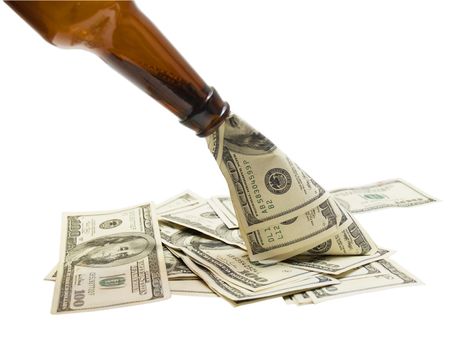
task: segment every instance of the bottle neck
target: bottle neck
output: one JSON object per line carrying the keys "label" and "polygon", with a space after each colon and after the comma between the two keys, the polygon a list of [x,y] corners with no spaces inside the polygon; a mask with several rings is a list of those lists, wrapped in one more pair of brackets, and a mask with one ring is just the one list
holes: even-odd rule
{"label": "bottle neck", "polygon": [[181,119],[182,124],[192,129],[200,136],[207,136],[217,128],[229,114],[229,105],[220,98],[215,90],[207,85],[164,36],[135,5],[132,1],[8,1],[7,4],[13,9],[49,42],[59,47],[84,49],[94,53]]}

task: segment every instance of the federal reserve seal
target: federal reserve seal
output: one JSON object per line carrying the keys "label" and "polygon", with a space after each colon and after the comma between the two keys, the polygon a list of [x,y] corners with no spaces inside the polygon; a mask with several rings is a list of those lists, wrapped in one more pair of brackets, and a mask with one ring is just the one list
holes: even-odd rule
{"label": "federal reserve seal", "polygon": [[289,173],[285,169],[279,168],[273,168],[266,173],[265,178],[265,184],[267,188],[271,193],[279,195],[286,193],[290,188],[292,184],[292,179]]}

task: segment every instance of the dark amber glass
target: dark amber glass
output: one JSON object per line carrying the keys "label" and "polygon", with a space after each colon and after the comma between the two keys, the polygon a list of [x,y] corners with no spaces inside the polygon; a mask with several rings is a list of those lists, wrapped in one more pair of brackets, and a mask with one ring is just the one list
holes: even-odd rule
{"label": "dark amber glass", "polygon": [[196,132],[200,136],[207,136],[216,129],[229,114],[229,105],[224,102],[213,88],[209,87],[162,34],[136,6],[133,1],[6,1],[6,3],[37,31],[47,42],[60,47],[85,49],[94,53],[141,88],[180,118],[182,123]]}

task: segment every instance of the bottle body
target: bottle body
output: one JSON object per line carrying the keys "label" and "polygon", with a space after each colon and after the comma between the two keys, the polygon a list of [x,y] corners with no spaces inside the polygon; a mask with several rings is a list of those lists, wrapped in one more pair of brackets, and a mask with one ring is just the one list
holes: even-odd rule
{"label": "bottle body", "polygon": [[59,47],[84,49],[94,53],[134,83],[180,118],[183,124],[195,130],[198,135],[205,136],[214,131],[229,114],[228,104],[223,101],[213,88],[209,87],[163,35],[136,6],[133,1],[7,1],[7,4],[11,7],[50,43]]}

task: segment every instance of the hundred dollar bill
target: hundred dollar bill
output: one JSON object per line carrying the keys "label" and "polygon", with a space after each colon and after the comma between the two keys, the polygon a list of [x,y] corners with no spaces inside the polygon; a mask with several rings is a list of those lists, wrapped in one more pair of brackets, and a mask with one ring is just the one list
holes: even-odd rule
{"label": "hundred dollar bill", "polygon": [[251,260],[266,263],[281,261],[318,246],[332,237],[339,233],[338,222],[340,222],[340,212],[337,208],[334,201],[327,200],[316,207],[292,219],[276,224],[268,226],[246,234],[246,242]]}
{"label": "hundred dollar bill", "polygon": [[[353,212],[370,211],[374,209],[378,209],[382,203],[381,200],[385,200],[387,205],[389,200],[394,202],[389,206],[397,206],[399,207],[429,203],[437,200],[436,199],[422,192],[402,179],[382,181],[377,183],[361,187],[353,188],[341,189],[330,191],[336,199],[346,202],[345,197],[357,195],[359,196],[357,201],[353,200],[349,200],[347,207],[349,211]],[[210,198],[209,202],[219,216],[229,228],[239,228],[231,198],[227,196],[218,196]],[[360,202],[364,198],[366,202]]]}
{"label": "hundred dollar bill", "polygon": [[160,221],[159,224],[161,240],[162,240],[164,246],[171,250],[171,251],[176,257],[180,258],[181,246],[177,244],[177,237],[183,235],[188,232],[194,235],[195,233],[191,230],[182,226],[177,225],[170,222]]}
{"label": "hundred dollar bill", "polygon": [[239,305],[248,302],[262,300],[273,297],[313,288],[318,288],[323,286],[327,286],[339,283],[337,279],[323,275],[316,275],[291,283],[283,284],[260,291],[252,291],[239,286],[230,284],[216,274],[204,267],[193,262],[188,256],[182,257],[182,258],[185,263],[213,290],[218,294],[222,296],[235,305]]}
{"label": "hundred dollar bill", "polygon": [[[250,261],[246,252],[239,248],[226,244],[221,241],[196,235],[189,231],[181,231],[161,229],[161,237],[164,243],[180,250],[191,259],[208,269],[228,284],[235,285],[247,290],[254,291],[258,291],[274,287],[275,286],[295,282],[316,275],[315,273],[281,263],[269,265],[263,265],[256,263]],[[190,269],[200,275],[187,264]]]}
{"label": "hundred dollar bill", "polygon": [[[348,281],[354,279],[365,277],[376,276],[385,274],[384,272],[376,268],[376,264],[370,264],[364,265],[360,267],[343,273],[338,275],[332,276],[340,281]],[[312,301],[306,290],[303,292],[286,296],[283,297],[287,304],[308,304]]]}
{"label": "hundred dollar bill", "polygon": [[[326,207],[331,207],[328,193],[307,174],[284,154],[268,139],[235,115],[231,115],[207,140],[208,146],[217,162],[227,182],[240,229],[246,243],[251,260],[284,259],[293,251],[310,249],[324,239],[329,232],[328,223],[336,225],[339,220],[328,220],[332,215],[336,219],[337,213],[321,214],[318,206],[327,201]],[[274,226],[297,219],[303,226],[295,225],[292,231],[292,226],[282,225],[280,232]],[[315,221],[306,218],[314,213],[318,216]]]}
{"label": "hundred dollar bill", "polygon": [[185,191],[171,198],[160,204],[156,205],[156,211],[158,215],[194,206],[204,202],[203,198],[189,191]]}
{"label": "hundred dollar bill", "polygon": [[172,294],[182,295],[205,296],[218,296],[200,279],[192,279],[188,280],[169,280],[169,284]]}
{"label": "hundred dollar bill", "polygon": [[375,254],[368,256],[363,255],[353,256],[318,256],[307,253],[298,255],[283,262],[284,263],[289,264],[296,267],[300,267],[310,271],[334,275],[339,275],[345,272],[384,258],[389,256],[394,253],[380,248]]}
{"label": "hundred dollar bill", "polygon": [[388,180],[365,186],[359,187],[342,189],[331,191],[332,196],[338,203],[351,212],[362,212],[389,207],[406,207],[428,203],[436,201],[436,199],[424,193],[401,179]]}
{"label": "hundred dollar bill", "polygon": [[181,259],[176,256],[167,248],[163,247],[164,258],[168,277],[169,280],[192,279],[196,279],[197,277],[183,262]]}
{"label": "hundred dollar bill", "polygon": [[[188,279],[197,278],[197,276],[184,264],[182,260],[177,257],[174,253],[170,251],[167,247],[163,246],[163,251],[167,274],[169,280],[182,279]],[[58,265],[56,265],[51,271],[44,279],[50,281],[55,281],[57,274],[57,269]]]}
{"label": "hundred dollar bill", "polygon": [[170,293],[157,220],[154,206],[150,203],[130,208],[106,212],[80,213],[68,213],[63,215],[61,252],[53,300],[52,313],[74,312],[160,300],[168,298]]}
{"label": "hundred dollar bill", "polygon": [[343,224],[339,226],[338,233],[334,235],[327,240],[307,251],[308,253],[316,255],[374,255],[378,250],[376,245],[369,235],[353,216],[344,209],[340,207],[344,220],[340,220]]}
{"label": "hundred dollar bill", "polygon": [[343,280],[347,280],[359,278],[364,277],[372,277],[385,274],[385,270],[376,268],[380,265],[379,264],[375,264],[369,263],[365,265],[364,265],[337,275],[332,276],[342,281]]}
{"label": "hundred dollar bill", "polygon": [[371,268],[379,272],[368,274],[362,277],[348,276],[340,279],[340,284],[328,287],[320,288],[308,291],[298,296],[296,300],[301,303],[318,303],[337,298],[376,290],[402,286],[416,285],[422,283],[418,279],[390,260],[384,259],[370,264]]}
{"label": "hundred dollar bill", "polygon": [[[336,255],[371,255],[376,253],[378,249],[376,245],[368,234],[353,216],[345,209],[338,205],[342,215],[339,225],[338,233],[327,240],[307,251],[313,254]],[[209,203],[217,213],[225,213],[226,208],[233,211],[232,203],[229,197],[213,197]],[[219,216],[228,227],[227,222],[231,222],[231,215],[227,219],[227,215],[223,220],[219,214]]]}
{"label": "hundred dollar bill", "polygon": [[243,240],[238,229],[230,230],[218,216],[207,202],[205,202],[195,206],[186,207],[186,208],[162,215],[160,219],[190,228],[222,241],[239,247],[245,250],[246,248]]}
{"label": "hundred dollar bill", "polygon": [[234,229],[239,228],[234,209],[233,204],[230,197],[223,197],[219,196],[217,197],[213,197],[208,200],[208,202],[214,210],[218,215],[224,222],[229,229]]}

